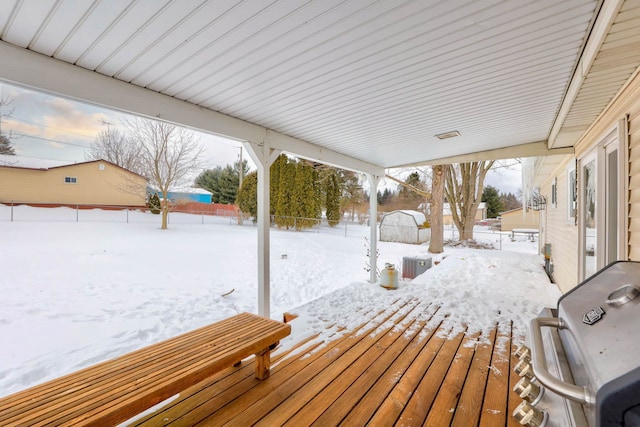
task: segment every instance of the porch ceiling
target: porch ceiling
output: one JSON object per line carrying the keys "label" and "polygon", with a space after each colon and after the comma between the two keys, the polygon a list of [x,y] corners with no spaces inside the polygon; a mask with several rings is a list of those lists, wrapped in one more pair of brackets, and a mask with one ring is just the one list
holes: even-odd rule
{"label": "porch ceiling", "polygon": [[[218,1],[190,0],[41,0],[35,1],[5,0],[0,3],[0,47],[13,45],[99,74],[247,122],[324,150],[380,167],[396,167],[515,146],[505,157],[527,156],[525,148],[547,140],[559,147],[572,145],[584,130],[583,116],[593,120],[637,66],[638,59],[613,39],[607,39],[609,52],[620,51],[624,61],[609,61],[617,76],[615,83],[596,66],[591,80],[584,82],[591,68],[579,68],[581,79],[572,91],[570,85],[597,14],[604,7],[599,0],[479,1],[340,0]],[[46,69],[37,71],[44,77],[32,78],[37,60],[20,60],[8,67],[0,66],[0,79],[49,90],[141,114],[150,114],[136,107],[136,101],[115,98],[135,97],[139,90],[110,94],[114,102],[92,97],[90,89],[78,96],[47,85]],[[629,19],[622,19],[614,32],[628,43],[639,43],[640,26],[626,21],[638,16],[637,0],[612,2],[615,16],[622,7]],[[435,135],[456,130],[462,135],[440,141]],[[186,124],[212,132],[211,127]],[[223,129],[217,132],[242,139]]]}

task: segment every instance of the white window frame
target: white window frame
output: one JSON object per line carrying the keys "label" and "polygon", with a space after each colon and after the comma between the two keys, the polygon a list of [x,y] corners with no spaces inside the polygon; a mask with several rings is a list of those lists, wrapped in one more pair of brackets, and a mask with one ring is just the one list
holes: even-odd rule
{"label": "white window frame", "polygon": [[577,225],[577,191],[578,185],[576,167],[576,161],[572,160],[566,167],[567,193],[567,223],[570,224]]}

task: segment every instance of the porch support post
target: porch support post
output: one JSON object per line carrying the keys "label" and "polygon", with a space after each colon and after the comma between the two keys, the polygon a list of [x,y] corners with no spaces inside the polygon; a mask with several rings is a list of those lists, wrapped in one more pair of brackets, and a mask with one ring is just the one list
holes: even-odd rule
{"label": "porch support post", "polygon": [[377,189],[381,176],[368,173],[366,174],[369,184],[369,214],[370,236],[369,240],[370,246],[370,258],[369,262],[370,266],[370,283],[375,283],[377,280]]}
{"label": "porch support post", "polygon": [[265,317],[270,318],[270,201],[270,166],[280,153],[280,151],[271,149],[266,135],[264,139],[260,144],[249,142],[243,142],[243,145],[247,150],[257,167],[258,180],[257,191],[257,216],[258,240],[258,315]]}

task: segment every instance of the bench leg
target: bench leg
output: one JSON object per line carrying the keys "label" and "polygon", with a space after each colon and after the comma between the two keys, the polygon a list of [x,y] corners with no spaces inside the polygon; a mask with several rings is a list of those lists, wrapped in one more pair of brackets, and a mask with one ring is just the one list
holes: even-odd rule
{"label": "bench leg", "polygon": [[255,374],[256,378],[262,380],[268,378],[270,373],[270,349],[266,348],[260,352],[255,354],[256,372]]}

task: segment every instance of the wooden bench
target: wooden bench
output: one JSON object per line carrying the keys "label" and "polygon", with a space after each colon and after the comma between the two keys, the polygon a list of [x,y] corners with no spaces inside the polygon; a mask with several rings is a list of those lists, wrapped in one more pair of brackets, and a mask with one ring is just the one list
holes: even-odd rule
{"label": "wooden bench", "polygon": [[0,399],[0,425],[57,426],[109,426],[118,424],[175,395],[219,371],[235,364],[255,353],[256,376],[259,380],[269,377],[270,361],[270,349],[290,333],[290,325],[247,313],[243,313],[232,317],[99,364]]}

